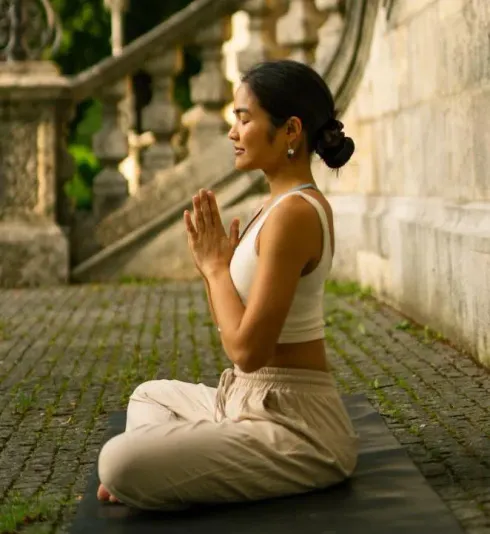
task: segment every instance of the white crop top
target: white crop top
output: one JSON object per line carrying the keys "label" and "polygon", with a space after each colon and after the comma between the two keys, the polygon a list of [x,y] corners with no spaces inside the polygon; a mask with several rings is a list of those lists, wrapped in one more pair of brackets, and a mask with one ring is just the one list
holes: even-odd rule
{"label": "white crop top", "polygon": [[268,215],[275,206],[286,197],[293,195],[299,195],[315,207],[319,215],[323,230],[323,246],[321,260],[314,270],[300,278],[292,303],[277,343],[293,343],[310,341],[324,338],[324,310],[323,306],[324,284],[332,265],[332,256],[328,220],[324,209],[320,202],[311,196],[299,191],[293,191],[280,196],[258,219],[236,248],[230,264],[230,270],[231,278],[245,306],[257,266],[258,258],[255,248],[256,238]]}

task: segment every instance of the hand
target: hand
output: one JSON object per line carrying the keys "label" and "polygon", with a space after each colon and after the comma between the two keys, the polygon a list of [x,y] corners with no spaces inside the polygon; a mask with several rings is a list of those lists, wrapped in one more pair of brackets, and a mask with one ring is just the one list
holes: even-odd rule
{"label": "hand", "polygon": [[188,239],[188,244],[197,268],[205,279],[220,269],[228,268],[239,239],[239,219],[233,219],[230,228],[230,237],[227,236],[223,226],[215,196],[212,192],[201,189],[198,195],[193,196],[193,202],[195,225],[193,223],[190,212],[186,209],[184,216]]}

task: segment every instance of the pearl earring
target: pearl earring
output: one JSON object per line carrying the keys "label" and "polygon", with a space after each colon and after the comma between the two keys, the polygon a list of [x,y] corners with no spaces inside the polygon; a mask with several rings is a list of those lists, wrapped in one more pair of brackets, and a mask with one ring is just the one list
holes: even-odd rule
{"label": "pearl earring", "polygon": [[292,158],[295,152],[294,149],[290,148],[289,148],[287,152],[288,158]]}

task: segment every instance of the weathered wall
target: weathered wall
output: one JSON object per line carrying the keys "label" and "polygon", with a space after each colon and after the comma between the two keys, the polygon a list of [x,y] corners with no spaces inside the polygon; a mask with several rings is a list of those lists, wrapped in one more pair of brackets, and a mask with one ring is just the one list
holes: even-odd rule
{"label": "weathered wall", "polygon": [[485,365],[490,366],[490,49],[488,39],[490,28],[490,2],[486,0],[395,0],[388,21],[386,9],[380,9],[370,58],[361,86],[344,119],[347,133],[355,138],[357,151],[352,163],[337,177],[316,162],[315,173],[328,192],[336,214],[337,254],[334,273],[337,278],[355,278],[372,287],[379,295],[417,320],[440,331],[453,340],[469,348]]}

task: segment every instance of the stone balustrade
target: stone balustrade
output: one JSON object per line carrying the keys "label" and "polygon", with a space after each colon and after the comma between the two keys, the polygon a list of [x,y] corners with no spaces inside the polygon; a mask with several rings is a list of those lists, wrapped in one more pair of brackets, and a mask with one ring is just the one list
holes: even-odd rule
{"label": "stone balustrade", "polygon": [[[236,79],[231,79],[225,67],[224,50],[231,37],[231,16],[239,10],[248,20],[248,42],[235,59],[237,77],[255,63],[272,58],[289,57],[313,64],[321,26],[326,20],[326,35],[333,42],[332,36],[339,28],[340,2],[305,0],[195,0],[189,6],[124,47],[120,26],[114,25],[117,35],[113,36],[113,55],[92,68],[71,78],[61,76],[51,63],[20,61],[29,56],[16,49],[3,53],[8,62],[0,63],[0,111],[2,118],[0,141],[0,222],[41,221],[44,228],[50,228],[50,238],[58,241],[51,247],[57,266],[41,274],[39,270],[23,271],[18,267],[6,269],[0,259],[0,285],[35,285],[39,283],[69,281],[68,243],[71,220],[63,183],[73,175],[74,167],[66,146],[66,126],[78,101],[95,96],[102,104],[102,126],[93,139],[94,151],[102,167],[93,184],[93,220],[96,225],[126,203],[130,195],[127,178],[121,173],[121,163],[128,157],[128,140],[133,132],[125,110],[130,76],[142,67],[152,78],[152,99],[142,112],[142,130],[151,136],[152,142],[142,152],[140,182],[131,192],[138,197],[140,188],[151,184],[159,172],[173,168],[182,158],[182,150],[177,156],[174,140],[175,134],[183,129],[181,113],[173,98],[174,79],[182,69],[182,47],[192,44],[201,48],[202,69],[191,81],[191,97],[195,107],[188,114],[188,138],[184,153],[198,155],[230,128],[223,110],[232,100],[232,86]],[[123,0],[106,0],[106,5],[122,12],[128,5]],[[9,226],[9,232],[0,230],[0,247],[3,237],[14,235]],[[28,145],[31,152],[28,158],[22,148]],[[16,95],[16,106],[12,104],[12,94]],[[52,265],[46,258],[47,251],[42,262]]]}
{"label": "stone balustrade", "polygon": [[[128,199],[128,183],[118,168],[128,153],[128,133],[121,108],[127,93],[127,80],[143,63],[153,77],[154,98],[145,112],[144,118],[156,141],[146,153],[143,167],[145,180],[151,180],[156,170],[174,165],[175,158],[170,148],[170,138],[179,125],[180,115],[170,95],[173,79],[180,68],[179,52],[156,55],[155,50],[177,50],[182,43],[191,41],[199,29],[216,26],[216,20],[225,20],[242,4],[241,0],[198,0],[126,47],[115,44],[116,57],[108,58],[92,68],[71,78],[62,76],[53,63],[40,60],[46,48],[55,49],[62,34],[56,15],[47,0],[30,5],[28,12],[18,0],[14,0],[0,29],[0,287],[31,287],[69,282],[70,276],[70,225],[73,221],[64,191],[65,182],[73,177],[74,167],[66,145],[68,121],[72,118],[75,103],[89,97],[97,97],[102,104],[102,126],[93,139],[94,151],[103,168],[94,181],[94,219],[101,220],[123,204]],[[212,52],[223,40],[213,30],[208,34],[201,32],[205,60],[203,72],[212,74],[213,84],[216,80],[216,59]],[[221,91],[216,99],[201,90],[197,90],[198,100],[209,113],[215,113],[215,108],[225,103],[230,94]],[[199,86],[204,78],[200,76],[195,83]]]}
{"label": "stone balustrade", "polygon": [[[339,8],[340,2],[320,2],[322,9],[317,8],[314,0],[245,0],[241,10],[248,16],[248,43],[237,55],[238,73],[242,73],[258,62],[273,58],[288,57],[313,64],[318,42],[318,30],[326,17],[330,21],[329,32],[333,32],[338,21],[332,14]],[[232,99],[232,80],[227,78],[224,66],[224,46],[231,38],[231,15],[198,30],[190,42],[201,49],[202,69],[191,81],[191,98],[194,105],[193,109],[185,115],[186,146],[182,147],[184,154],[198,154],[209,145],[210,140],[226,132],[230,126],[223,111]],[[154,142],[143,152],[139,182],[134,191],[152,181],[159,172],[176,164],[178,158],[173,138],[182,128],[180,111],[173,98],[174,77],[182,70],[182,48],[175,48],[168,51],[158,50],[144,63],[143,68],[152,78],[152,101],[142,112],[142,130],[152,134]],[[100,159],[113,167],[97,177],[94,190],[97,219],[102,218],[125,201],[128,194],[122,183],[122,176],[114,166],[118,161],[112,156],[108,158],[100,152]],[[123,156],[122,137],[116,131],[114,114],[108,110],[103,116],[109,123],[103,125],[97,141],[109,135],[113,142],[118,144],[118,157]],[[120,9],[119,1],[107,0],[108,4]],[[113,99],[112,110],[117,110]]]}

